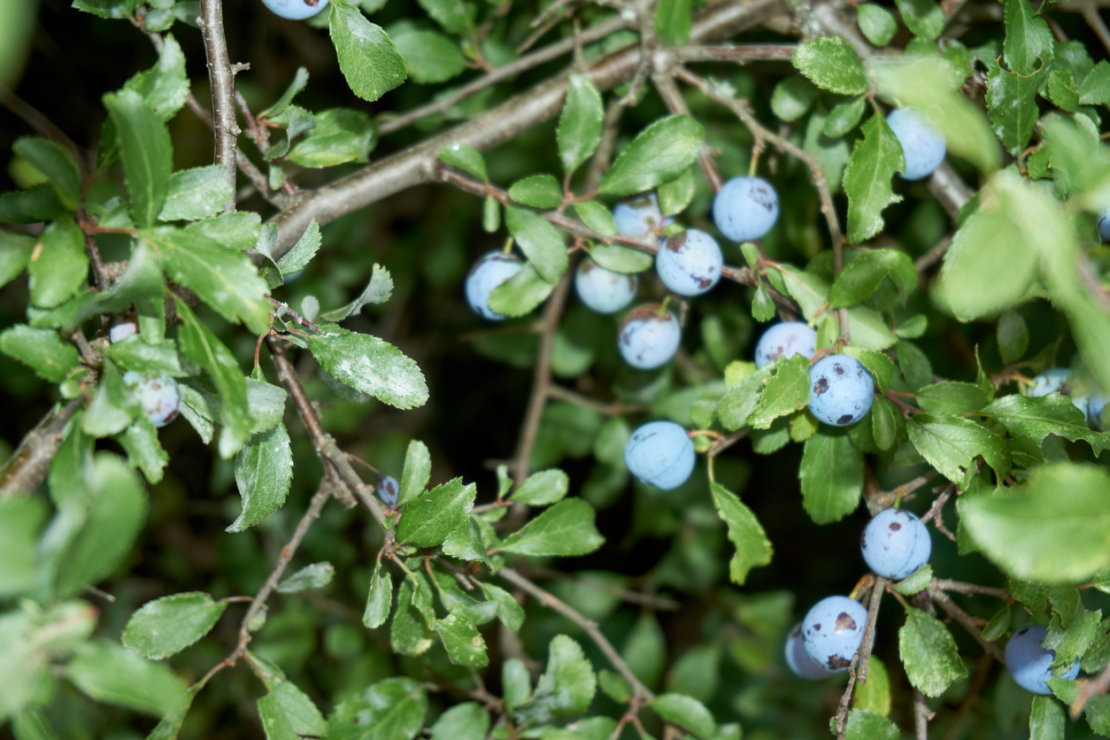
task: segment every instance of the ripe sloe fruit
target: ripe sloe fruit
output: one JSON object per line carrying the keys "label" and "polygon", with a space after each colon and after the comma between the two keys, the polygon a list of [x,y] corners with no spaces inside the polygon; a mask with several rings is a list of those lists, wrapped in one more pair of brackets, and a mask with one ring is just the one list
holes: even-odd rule
{"label": "ripe sloe fruit", "polygon": [[805,652],[817,663],[832,672],[842,672],[846,670],[862,641],[867,619],[867,611],[859,602],[844,596],[830,596],[820,601],[811,608],[804,619],[802,627]]}
{"label": "ripe sloe fruit", "polygon": [[328,0],[263,0],[263,2],[270,11],[283,18],[294,20],[303,20],[311,17],[322,11],[328,4]]}
{"label": "ripe sloe fruit", "polygon": [[810,367],[810,396],[809,409],[818,420],[832,426],[846,426],[857,422],[864,417],[871,406],[874,398],[874,384],[871,375],[864,365],[854,358],[846,355],[829,355]]}
{"label": "ripe sloe fruit", "polygon": [[656,259],[656,269],[665,286],[675,293],[685,296],[700,295],[712,289],[720,280],[723,263],[723,255],[717,243],[708,233],[695,229],[689,229],[671,236],[659,250]]}
{"label": "ripe sloe fruit", "polygon": [[618,334],[618,346],[622,356],[629,365],[641,369],[651,369],[661,366],[671,359],[677,350],[681,340],[681,330],[678,320],[672,312],[665,310],[660,314],[661,305],[657,304],[645,304],[630,311],[621,323]]}
{"label": "ripe sloe fruit", "polygon": [[756,345],[755,362],[757,368],[761,368],[776,361],[780,356],[787,359],[799,353],[810,359],[815,355],[817,336],[816,331],[803,322],[782,322],[773,325],[764,331]]}
{"label": "ripe sloe fruit", "polygon": [[671,421],[654,421],[642,425],[633,432],[624,448],[624,461],[631,474],[641,481],[665,490],[673,489],[686,482],[694,468],[696,458],[693,443],[683,427]]}
{"label": "ripe sloe fruit", "polygon": [[902,146],[906,163],[905,171],[900,175],[907,180],[919,180],[932,174],[943,161],[946,154],[946,142],[944,136],[922,115],[910,109],[903,108],[892,111],[887,118],[887,122]]}
{"label": "ripe sloe fruit", "polygon": [[142,410],[155,426],[159,428],[167,425],[178,416],[181,398],[177,382],[170,376],[147,377],[135,371],[128,371],[122,378],[125,385],[132,388]]}
{"label": "ripe sloe fruit", "polygon": [[786,641],[784,650],[786,662],[793,673],[802,678],[809,680],[821,680],[834,674],[812,659],[805,651],[802,630],[802,625],[800,621],[791,631]]}
{"label": "ripe sloe fruit", "polygon": [[625,307],[634,297],[639,285],[638,275],[623,274],[611,271],[596,264],[592,259],[586,258],[580,263],[575,276],[575,287],[579,297],[586,306],[597,313],[606,314],[614,313]]}
{"label": "ripe sloe fruit", "polygon": [[[1051,696],[1052,692],[1046,681],[1053,676],[1051,666],[1056,657],[1055,650],[1043,648],[1041,644],[1047,635],[1047,627],[1036,625],[1019,629],[1009,640],[1005,649],[1006,666],[1014,680],[1023,688],[1035,694]],[[1077,658],[1068,671],[1060,677],[1074,679],[1078,675],[1081,661]]]}
{"label": "ripe sloe fruit", "polygon": [[727,181],[714,199],[713,210],[713,218],[719,230],[730,240],[740,242],[758,239],[765,235],[774,225],[779,213],[779,202],[776,190],[771,183],[759,177],[737,177]]}
{"label": "ripe sloe fruit", "polygon": [[379,473],[378,480],[378,484],[376,490],[380,499],[389,507],[394,507],[397,503],[399,495],[399,484],[397,480],[391,476]]}
{"label": "ripe sloe fruit", "polygon": [[927,527],[914,513],[901,509],[888,508],[875,516],[866,527],[861,538],[861,551],[868,566],[878,575],[891,580],[899,581],[907,577],[927,562],[931,553],[931,539]]}
{"label": "ripe sloe fruit", "polygon": [[472,267],[466,279],[465,289],[467,300],[472,310],[481,317],[491,321],[502,321],[508,317],[489,308],[490,293],[498,286],[516,274],[522,267],[521,260],[515,256],[497,251],[491,251],[482,256]]}

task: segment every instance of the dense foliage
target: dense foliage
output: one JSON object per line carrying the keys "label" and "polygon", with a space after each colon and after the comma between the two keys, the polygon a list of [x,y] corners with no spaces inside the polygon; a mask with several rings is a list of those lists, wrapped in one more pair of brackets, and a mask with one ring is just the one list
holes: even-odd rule
{"label": "dense foliage", "polygon": [[48,0],[0,5],[0,145],[11,151],[0,201],[0,361],[7,462],[0,477],[0,732],[19,738],[329,738],[345,740],[539,740],[970,737],[1057,739],[1110,734],[1110,480],[1103,408],[1110,389],[1110,260],[1099,236],[1110,211],[1110,62],[1099,0],[901,0],[883,2],[386,0]]}

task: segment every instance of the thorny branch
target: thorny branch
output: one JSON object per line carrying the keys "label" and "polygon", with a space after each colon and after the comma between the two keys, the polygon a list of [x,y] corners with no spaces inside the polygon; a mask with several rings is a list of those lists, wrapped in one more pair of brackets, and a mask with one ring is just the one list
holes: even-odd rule
{"label": "thorny branch", "polygon": [[232,188],[232,195],[224,210],[228,212],[234,211],[236,206],[234,194],[236,174],[237,154],[236,138],[240,132],[236,119],[234,103],[234,73],[230,64],[224,32],[222,6],[221,0],[200,0],[200,16],[197,20],[204,41],[213,103],[212,109],[215,126],[215,164],[226,167],[228,181]]}
{"label": "thorny branch", "polygon": [[856,682],[866,683],[873,641],[881,598],[889,581],[882,577],[876,577],[870,598],[867,621],[860,646],[849,667],[849,680],[840,700],[834,722],[838,740],[845,740],[849,712]]}
{"label": "thorny branch", "polygon": [[65,406],[52,410],[24,437],[5,465],[0,478],[0,500],[33,493],[46,478],[52,461],[64,438],[63,433],[65,426],[85,401],[84,397],[79,397],[68,402]]}

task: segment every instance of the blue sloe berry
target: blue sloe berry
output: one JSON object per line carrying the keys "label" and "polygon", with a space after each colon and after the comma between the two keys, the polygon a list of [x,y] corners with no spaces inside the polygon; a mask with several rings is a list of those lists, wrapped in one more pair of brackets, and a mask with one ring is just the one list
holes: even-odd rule
{"label": "blue sloe berry", "polygon": [[811,608],[804,618],[802,627],[805,650],[809,657],[831,672],[842,672],[846,670],[862,642],[867,619],[867,611],[859,602],[844,596],[830,596],[820,601]]}
{"label": "blue sloe berry", "polygon": [[666,219],[663,215],[659,205],[657,195],[653,192],[646,192],[626,201],[618,203],[613,209],[612,213],[618,233],[630,236],[644,236],[661,230],[674,219]]}
{"label": "blue sloe berry", "polygon": [[776,361],[780,357],[788,359],[794,355],[801,354],[811,359],[816,352],[817,332],[803,322],[780,322],[766,329],[757,343],[755,353],[755,363],[757,368],[761,368]]}
{"label": "blue sloe berry", "polygon": [[328,4],[328,0],[262,0],[267,8],[280,17],[293,20],[303,20],[311,17],[322,11]]}
{"label": "blue sloe berry", "polygon": [[785,644],[785,659],[792,672],[799,677],[809,680],[820,680],[833,675],[833,671],[828,670],[810,657],[805,651],[802,630],[802,624],[800,621],[790,632]]}
{"label": "blue sloe berry", "polygon": [[[1047,627],[1037,625],[1025,627],[1017,631],[1009,640],[1005,649],[1006,666],[1014,680],[1023,688],[1035,694],[1051,696],[1052,692],[1047,683],[1048,679],[1053,677],[1051,666],[1056,657],[1055,650],[1040,647],[1047,634]],[[1077,658],[1067,672],[1059,677],[1073,679],[1078,676],[1081,661]]]}
{"label": "blue sloe berry", "polygon": [[700,295],[712,289],[720,280],[723,263],[723,255],[716,241],[708,233],[695,229],[688,229],[671,236],[657,253],[656,269],[665,286],[675,293],[685,296]]}
{"label": "blue sloe berry", "polygon": [[740,242],[758,239],[765,235],[775,225],[779,212],[779,202],[776,190],[770,183],[761,177],[735,177],[726,182],[714,199],[713,208],[713,218],[719,230],[730,240]]}
{"label": "blue sloe berry", "polygon": [[575,287],[579,297],[586,306],[597,313],[606,314],[614,313],[625,307],[634,297],[639,285],[638,275],[623,274],[611,271],[598,265],[591,258],[586,258],[580,263],[575,276]]}
{"label": "blue sloe berry", "polygon": [[920,113],[906,108],[893,110],[887,117],[887,122],[902,146],[907,166],[901,176],[907,180],[919,180],[930,175],[944,160],[946,153],[946,143],[944,135],[938,130]]}
{"label": "blue sloe berry", "polygon": [[466,279],[465,289],[467,300],[472,310],[481,317],[491,321],[503,321],[507,316],[492,310],[489,306],[490,293],[498,286],[512,277],[522,268],[521,260],[515,256],[497,251],[491,251],[482,256],[472,267]]}
{"label": "blue sloe berry", "polygon": [[170,423],[178,416],[181,399],[178,383],[170,376],[147,377],[135,371],[129,371],[123,375],[123,382],[134,391],[137,400],[143,412],[156,427],[160,428]]}
{"label": "blue sloe berry", "polygon": [[1096,217],[1099,235],[1102,241],[1110,241],[1110,206],[1108,206],[1099,212]]}
{"label": "blue sloe berry", "polygon": [[118,321],[112,325],[109,331],[109,339],[110,343],[114,344],[138,333],[139,329],[136,318],[125,318]]}
{"label": "blue sloe berry", "polygon": [[874,398],[874,384],[871,375],[864,365],[854,358],[846,355],[831,355],[822,359],[810,367],[810,393],[809,410],[818,420],[832,426],[846,426],[857,422],[864,417],[871,406]]}
{"label": "blue sloe berry", "polygon": [[673,489],[683,484],[689,477],[694,468],[696,457],[693,443],[683,427],[671,421],[654,421],[642,425],[631,434],[624,448],[624,461],[630,473],[641,481],[665,490]]}
{"label": "blue sloe berry", "polygon": [[391,476],[379,473],[378,478],[378,484],[376,489],[379,497],[388,507],[394,507],[397,503],[399,495],[399,484],[397,480]]}
{"label": "blue sloe berry", "polygon": [[864,560],[874,573],[888,579],[898,581],[907,577],[928,561],[931,553],[931,539],[927,527],[915,514],[902,509],[888,508],[876,515],[865,528],[861,540],[861,549]]}
{"label": "blue sloe berry", "polygon": [[622,356],[627,363],[639,369],[651,369],[659,367],[671,359],[677,350],[681,340],[681,328],[675,315],[668,310],[661,311],[660,304],[645,304],[630,311],[621,323],[618,334],[618,346]]}

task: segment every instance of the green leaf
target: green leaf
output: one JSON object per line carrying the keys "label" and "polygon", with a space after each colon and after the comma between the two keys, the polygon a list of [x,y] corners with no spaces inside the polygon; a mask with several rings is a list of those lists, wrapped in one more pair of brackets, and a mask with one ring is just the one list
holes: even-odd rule
{"label": "green leaf", "polygon": [[180,46],[171,33],[164,37],[158,64],[149,70],[138,73],[125,83],[124,88],[138,93],[142,96],[144,104],[150,109],[163,121],[169,121],[186,104],[189,92],[189,82],[186,75],[185,58]]}
{"label": "green leaf", "polygon": [[438,151],[438,158],[450,165],[458,168],[480,180],[488,180],[486,165],[482,154],[472,147],[462,144],[453,144]]}
{"label": "green leaf", "polygon": [[145,414],[139,414],[117,439],[126,452],[132,466],[141,469],[150,484],[161,482],[163,476],[163,472],[169,461],[169,457],[159,442],[157,429]]}
{"label": "green leaf", "polygon": [[289,162],[311,168],[325,168],[349,162],[366,162],[376,142],[376,125],[366,112],[342,108],[335,108],[316,114],[315,119],[316,124],[292,149],[284,158]]}
{"label": "green leaf", "polygon": [[1110,564],[1110,477],[1104,469],[1089,465],[1066,463],[1053,463],[1031,469],[1027,483],[1013,489],[1010,495],[1003,497],[979,495],[962,502],[961,521],[985,554],[1007,572],[1017,577],[1045,583],[1081,583]]}
{"label": "green leaf", "polygon": [[586,77],[580,74],[571,74],[568,78],[568,87],[556,133],[556,137],[560,156],[565,172],[572,173],[593,154],[600,140],[604,114],[601,96],[595,85]]}
{"label": "green leaf", "polygon": [[520,179],[510,187],[508,193],[512,199],[524,205],[541,209],[549,209],[557,207],[562,201],[563,195],[561,186],[554,176],[547,174],[537,174]]}
{"label": "green leaf", "polygon": [[441,544],[452,531],[465,525],[476,495],[475,484],[463,485],[459,477],[448,482],[418,495],[408,504],[397,528],[397,539],[401,542],[406,542],[422,547],[433,547]]}
{"label": "green leaf", "polygon": [[519,530],[506,538],[499,549],[504,552],[535,556],[573,556],[584,555],[594,551],[602,545],[604,540],[594,525],[595,511],[585,500],[575,498],[564,500],[546,510]]}
{"label": "green leaf", "polygon": [[52,383],[60,383],[81,361],[76,349],[73,345],[63,341],[55,331],[46,329],[34,329],[25,325],[14,325],[0,333],[0,351],[16,359],[33,369],[37,375]]}
{"label": "green leaf", "polygon": [[293,461],[289,436],[283,424],[279,424],[267,432],[256,434],[241,448],[235,458],[234,469],[235,480],[242,500],[242,510],[234,522],[226,528],[227,532],[242,532],[260,522],[283,505],[290,490],[293,472]]}
{"label": "green leaf", "polygon": [[468,12],[466,5],[462,0],[417,0],[422,8],[447,31],[456,34],[465,35],[471,30],[472,26],[471,16]]}
{"label": "green leaf", "polygon": [[63,147],[55,142],[45,138],[28,136],[17,139],[11,147],[14,153],[32,165],[54,188],[59,198],[66,208],[72,211],[76,210],[81,196],[81,176],[77,165]]}
{"label": "green leaf", "polygon": [[610,211],[607,207],[596,201],[584,201],[575,204],[573,208],[575,213],[587,227],[603,237],[614,236],[617,232],[617,227]]}
{"label": "green leaf", "polygon": [[913,572],[912,574],[893,586],[894,590],[903,595],[909,596],[918,593],[928,587],[932,581],[933,575],[931,567],[927,563]]}
{"label": "green leaf", "polygon": [[488,233],[496,233],[500,228],[500,203],[493,195],[487,195],[483,202],[483,220],[482,218],[483,229]]}
{"label": "green leaf", "polygon": [[598,189],[600,193],[619,196],[630,195],[649,190],[677,177],[694,161],[704,140],[704,128],[688,115],[673,115],[658,120],[643,129],[627,147],[621,152],[601,180]]}
{"label": "green leaf", "polygon": [[752,568],[769,564],[773,554],[773,549],[762,526],[751,510],[733,493],[723,486],[714,482],[710,486],[714,504],[720,517],[727,525],[729,539],[736,548],[736,553],[730,560],[730,579],[738,585],[744,585],[747,575]]}
{"label": "green leaf", "polygon": [[329,322],[338,322],[358,313],[367,305],[381,305],[390,299],[394,287],[390,272],[375,262],[372,271],[371,278],[361,294],[352,302],[338,309],[325,312],[316,319],[316,323]]}
{"label": "green leaf", "polygon": [[281,709],[275,697],[268,694],[257,699],[257,706],[265,735],[268,740],[298,740],[298,736],[293,729],[288,718]]}
{"label": "green leaf", "polygon": [[898,740],[900,734],[897,726],[892,722],[881,715],[866,709],[852,709],[849,713],[845,736],[846,740]]}
{"label": "green leaf", "polygon": [[[56,589],[63,596],[81,592],[86,586],[94,584],[111,574],[129,553],[137,535],[146,519],[148,502],[141,481],[122,459],[110,453],[99,453],[92,465],[81,470],[77,490],[65,492],[72,497],[70,506],[80,507],[84,522],[69,541],[59,544],[56,562],[65,566],[58,568]],[[60,517],[73,516],[75,509],[67,509]],[[52,493],[57,487],[51,479]]]}
{"label": "green leaf", "polygon": [[976,384],[950,381],[945,381],[925,386],[916,393],[917,406],[929,414],[940,415],[950,414],[955,415],[977,411],[992,401],[991,395]]}
{"label": "green leaf", "polygon": [[454,706],[443,713],[431,727],[431,740],[485,740],[490,727],[490,715],[478,702],[465,702]]}
{"label": "green leaf", "polygon": [[882,230],[884,224],[881,212],[887,205],[901,201],[901,196],[894,195],[891,184],[894,174],[905,169],[905,160],[901,144],[882,116],[875,114],[862,127],[863,138],[856,142],[843,179],[843,188],[849,199],[848,218],[848,240],[853,243],[859,243],[867,240]]}
{"label": "green leaf", "polygon": [[918,279],[917,272],[912,260],[906,253],[895,249],[876,249],[862,254],[848,263],[834,281],[829,294],[830,308],[838,308],[850,306],[864,301],[878,288],[884,278],[889,277],[901,294],[904,300],[916,287]]}
{"label": "green leaf", "polygon": [[804,508],[814,522],[821,524],[837,521],[856,509],[862,493],[864,478],[864,457],[852,444],[847,434],[830,432],[823,429],[806,441],[799,471]]}
{"label": "green leaf", "polygon": [[253,424],[249,411],[245,379],[237,361],[228,348],[205,326],[200,322],[186,304],[177,299],[176,310],[183,324],[179,332],[178,339],[183,355],[198,365],[205,371],[215,388],[220,401],[220,420],[222,425],[219,443],[219,453],[226,460],[237,453],[250,436]]}
{"label": "green leaf", "polygon": [[417,440],[411,440],[406,452],[400,486],[398,505],[406,504],[424,491],[430,478],[431,465],[430,454],[425,444]]}
{"label": "green leaf", "polygon": [[124,646],[149,659],[160,660],[177,653],[195,643],[211,630],[228,605],[226,601],[214,602],[210,595],[200,592],[185,592],[149,601],[132,615],[123,632],[121,640]]}
{"label": "green leaf", "polygon": [[771,107],[776,116],[785,121],[795,121],[809,110],[816,98],[816,89],[804,79],[793,77],[783,78],[776,86],[771,97]]}
{"label": "green leaf", "polygon": [[636,274],[651,269],[653,262],[653,255],[625,247],[616,245],[595,244],[589,251],[590,256],[597,264],[606,269],[624,274]]}
{"label": "green leaf", "polygon": [[[563,234],[539,214],[528,210],[507,206],[505,210],[506,226],[540,277],[548,283],[556,283],[567,269],[568,261]],[[559,187],[551,177],[551,184]]]}
{"label": "green leaf", "polygon": [[1046,59],[1052,56],[1054,40],[1046,22],[1033,11],[1029,0],[1005,0],[1005,37],[1003,48],[1005,61],[1012,71],[1020,75],[1028,75],[1037,68],[1039,59],[1047,55]]}
{"label": "green leaf", "polygon": [[322,239],[316,219],[312,219],[308,227],[293,247],[276,262],[284,275],[288,275],[304,269],[319,249]]}
{"label": "green leaf", "polygon": [[891,711],[890,680],[888,671],[883,662],[872,653],[868,669],[868,681],[863,684],[857,684],[852,703],[852,707],[857,710],[863,710],[877,714],[883,717],[888,717]]}
{"label": "green leaf", "polygon": [[64,218],[73,214],[61,202],[55,189],[46,182],[24,190],[10,192],[0,195],[0,221],[15,224],[31,224],[37,222]]}
{"label": "green leaf", "polygon": [[967,670],[959,655],[955,642],[943,622],[918,609],[908,607],[906,624],[899,630],[899,653],[909,681],[916,688],[929,697],[938,697],[953,683],[967,677]]}
{"label": "green leaf", "polygon": [[31,706],[24,709],[11,718],[11,732],[17,740],[58,740],[58,736],[41,708],[36,706]]}
{"label": "green leaf", "polygon": [[838,104],[830,112],[821,129],[824,136],[833,138],[842,137],[854,129],[858,124],[867,106],[867,100],[865,96],[860,96]]}
{"label": "green leaf", "polygon": [[89,266],[89,260],[86,253],[84,237],[80,229],[71,219],[52,222],[41,234],[36,250],[28,266],[32,304],[38,307],[51,308],[60,304],[71,297],[86,283]]}
{"label": "green leaf", "polygon": [[497,618],[511,631],[518,631],[524,622],[525,614],[524,610],[516,601],[512,594],[497,586],[485,583],[479,583],[484,595],[497,606]]}
{"label": "green leaf", "polygon": [[1004,364],[1009,365],[1021,359],[1027,350],[1029,342],[1029,333],[1025,322],[1021,315],[1011,310],[1002,314],[999,318],[997,329],[997,339],[1000,355]]}
{"label": "green leaf", "polygon": [[151,662],[108,641],[99,639],[77,646],[73,659],[64,667],[64,675],[81,690],[96,701],[119,705],[148,715],[159,716],[179,711],[186,703],[186,688],[180,679],[164,664]]}
{"label": "green leaf", "polygon": [[682,46],[686,44],[689,38],[692,27],[692,5],[691,0],[660,0],[655,7],[654,18],[654,26],[661,42],[670,46]]}
{"label": "green leaf", "polygon": [[128,90],[106,94],[103,100],[117,132],[131,206],[131,215],[139,228],[149,228],[154,225],[165,201],[172,172],[173,148],[168,129],[160,116],[146,105],[138,93]]}
{"label": "green leaf", "polygon": [[771,372],[766,376],[760,392],[759,400],[745,422],[755,429],[767,429],[776,418],[788,415],[807,407],[810,397],[809,359],[802,355],[795,355],[789,359],[773,364]]}
{"label": "green leaf", "polygon": [[293,731],[299,735],[316,736],[325,736],[328,731],[328,726],[322,715],[311,699],[293,683],[287,679],[283,671],[276,665],[256,654],[248,654],[252,662],[252,668],[268,690],[276,703],[276,707],[284,715]]}
{"label": "green leaf", "polygon": [[1029,722],[1030,740],[1065,740],[1065,713],[1063,707],[1050,696],[1033,696]]}
{"label": "green leaf", "polygon": [[1083,80],[1079,90],[1079,104],[1084,105],[1105,105],[1110,104],[1110,63],[1102,59]]}
{"label": "green leaf", "polygon": [[539,274],[535,266],[529,261],[515,275],[499,285],[491,292],[489,301],[490,309],[511,317],[524,316],[545,300],[555,288],[555,284],[547,281]]}
{"label": "green leaf", "polygon": [[328,28],[337,53],[341,71],[354,95],[372,103],[385,93],[401,84],[406,78],[405,61],[388,35],[378,26],[367,21],[360,11],[346,2],[332,1]]}
{"label": "green leaf", "polygon": [[989,120],[993,130],[1008,151],[1015,156],[1022,152],[1030,140],[1039,116],[1035,95],[1045,78],[1051,63],[1047,62],[1026,76],[1001,69],[996,62],[988,67],[986,98]]}
{"label": "green leaf", "polygon": [[580,715],[587,710],[596,691],[596,676],[589,661],[578,644],[571,638],[565,635],[558,635],[550,641],[547,665],[537,684],[535,692],[529,700],[516,708],[513,714],[520,726],[530,726],[546,724],[556,717]]}
{"label": "green leaf", "polygon": [[945,24],[944,15],[939,4],[931,0],[894,0],[905,24],[915,36],[925,39],[934,40],[942,33]]}
{"label": "green leaf", "polygon": [[335,571],[334,565],[325,561],[311,564],[302,568],[279,584],[276,590],[281,593],[295,593],[306,590],[322,588],[332,581]]}
{"label": "green leaf", "polygon": [[525,481],[513,494],[512,501],[535,506],[545,506],[558,502],[566,496],[569,486],[569,478],[562,470],[552,469],[532,474]]}
{"label": "green leaf", "polygon": [[1079,96],[1078,89],[1071,71],[1055,69],[1048,74],[1048,97],[1052,102],[1065,111],[1074,112],[1079,104]]}
{"label": "green leaf", "polygon": [[36,241],[28,235],[0,231],[0,287],[4,286],[19,276],[29,264]]}
{"label": "green leaf", "polygon": [[226,175],[226,168],[220,165],[213,165],[174,172],[170,178],[165,201],[158,218],[163,221],[187,220],[192,221],[216,216],[224,207],[234,194],[234,190]]}
{"label": "green leaf", "polygon": [[1089,443],[1097,456],[1110,445],[1110,437],[1092,432],[1088,426],[1083,412],[1077,409],[1070,398],[1057,394],[1035,398],[1013,394],[999,398],[980,410],[980,414],[1001,423],[1011,435],[1030,439],[1040,445],[1048,434],[1052,434],[1073,441],[1083,440]]}
{"label": "green leaf", "polygon": [[659,199],[660,209],[665,216],[671,216],[679,214],[689,206],[695,194],[695,188],[694,167],[688,167],[680,176],[660,186],[656,191]]}
{"label": "green leaf", "polygon": [[955,416],[935,416],[921,414],[913,417],[906,424],[911,443],[930,464],[962,490],[967,486],[976,470],[974,461],[980,455],[1003,478],[1009,471],[1009,460],[1005,456],[1005,442],[1000,436],[969,419]]}
{"label": "green leaf", "polygon": [[268,287],[259,275],[251,260],[245,254],[233,251],[197,232],[165,227],[142,233],[141,237],[157,253],[167,273],[172,280],[195,291],[203,301],[232,323],[242,322],[255,335],[267,333],[269,326],[270,303],[266,298]]}
{"label": "green leaf", "polygon": [[891,12],[876,3],[864,3],[857,6],[857,18],[860,29],[867,39],[876,46],[883,47],[889,44],[897,30],[897,21]]}
{"label": "green leaf", "polygon": [[407,409],[422,405],[429,397],[424,377],[416,363],[391,344],[371,335],[352,332],[333,325],[326,325],[324,335],[311,335],[306,338],[310,351],[322,367],[335,378],[358,391],[378,399],[396,408]]}
{"label": "green leaf", "polygon": [[480,526],[474,518],[470,517],[464,525],[452,531],[444,541],[442,547],[443,553],[463,560],[472,561],[480,561],[490,565],[482,539],[482,534]]}
{"label": "green leaf", "polygon": [[401,21],[391,25],[386,32],[393,41],[404,60],[406,69],[412,81],[423,84],[440,83],[454,78],[466,69],[467,61],[460,50],[457,42],[439,32],[420,29],[409,21]]}
{"label": "green leaf", "polygon": [[100,382],[96,394],[88,411],[82,418],[82,430],[91,437],[103,437],[112,435],[122,431],[130,424],[133,417],[139,409],[133,393],[123,382],[121,375],[112,363],[108,362],[104,366]]}
{"label": "green leaf", "polygon": [[435,628],[443,643],[449,659],[453,664],[474,668],[484,668],[489,662],[484,641],[474,625],[458,611],[454,611],[446,617],[436,621]]}
{"label": "green leaf", "polygon": [[388,619],[392,605],[392,597],[393,587],[391,574],[377,562],[372,578],[366,606],[364,611],[363,622],[366,627],[373,629],[380,627]]}
{"label": "green leaf", "polygon": [[824,36],[810,39],[799,45],[792,57],[792,64],[816,85],[821,88],[836,93],[848,95],[860,95],[868,91],[868,83],[862,62],[848,41],[839,36]]}
{"label": "green leaf", "polygon": [[107,347],[107,355],[116,363],[128,370],[134,370],[147,375],[167,375],[173,377],[183,377],[190,374],[182,364],[175,342],[167,338],[159,343],[146,342],[141,335],[134,335]]}
{"label": "green leaf", "polygon": [[0,597],[16,596],[29,590],[36,584],[38,576],[37,539],[47,514],[43,499],[14,497],[0,502]]}
{"label": "green leaf", "polygon": [[655,712],[666,721],[683,727],[702,740],[714,740],[717,730],[716,724],[710,711],[700,702],[687,695],[676,693],[667,693],[656,696],[649,705]]}
{"label": "green leaf", "polygon": [[327,736],[329,740],[412,740],[421,730],[428,707],[428,702],[425,690],[418,682],[406,677],[394,677],[377,682],[362,692],[342,702],[329,717]]}

